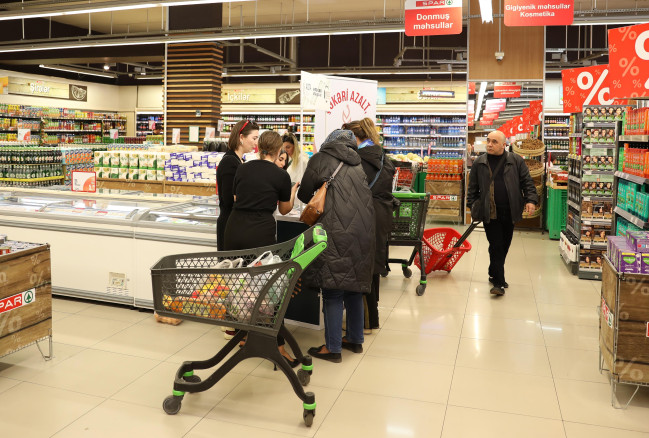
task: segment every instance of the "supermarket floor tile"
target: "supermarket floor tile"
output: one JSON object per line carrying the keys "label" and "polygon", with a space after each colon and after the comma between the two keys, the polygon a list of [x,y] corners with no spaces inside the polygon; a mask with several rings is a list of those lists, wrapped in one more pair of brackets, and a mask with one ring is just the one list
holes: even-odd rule
{"label": "supermarket floor tile", "polygon": [[542,376],[551,376],[551,371],[545,346],[529,345],[483,339],[462,338],[458,349],[456,365],[461,367],[474,368],[496,371],[506,370],[513,373],[530,374]]}
{"label": "supermarket floor tile", "polygon": [[72,438],[92,436],[94,438],[110,438],[119,436],[140,437],[174,438],[181,437],[191,430],[200,420],[200,418],[182,413],[175,415],[167,415],[162,410],[113,400],[107,400],[53,436],[57,438]]}
{"label": "supermarket floor tile", "polygon": [[296,435],[312,437],[325,419],[340,394],[339,390],[309,385],[307,391],[315,392],[317,408],[312,428],[305,427],[303,417],[303,404],[293,391],[288,380],[278,380],[259,377],[249,375],[231,392],[208,413],[207,418],[224,421]]}
{"label": "supermarket floor tile", "polygon": [[[43,359],[36,346],[33,345],[1,358],[0,359],[0,376],[18,380],[26,380],[46,370],[55,366],[65,360],[85,350],[81,347],[53,342],[53,358],[47,361]],[[44,353],[48,354],[48,347],[44,341],[41,347]]]}
{"label": "supermarket floor tile", "polygon": [[[262,358],[247,359],[206,392],[186,394],[179,414],[171,416],[164,413],[161,402],[172,393],[174,375],[182,362],[212,358],[226,343],[220,327],[186,321],[177,327],[156,323],[150,313],[119,306],[58,297],[53,299],[54,360],[44,361],[35,345],[0,358],[0,412],[16,412],[12,416],[0,415],[1,437],[86,437],[140,436],[200,438],[210,436],[278,438],[305,436],[345,438],[362,436],[385,437],[497,438],[518,437],[578,438],[589,437],[649,438],[649,389],[643,387],[627,410],[617,410],[610,405],[611,390],[607,376],[598,372],[598,316],[601,282],[580,280],[567,272],[558,254],[558,243],[536,233],[516,232],[506,267],[509,288],[504,298],[492,299],[487,281],[488,245],[483,231],[477,230],[470,238],[473,250],[464,256],[451,273],[437,272],[429,273],[426,293],[419,297],[415,293],[420,271],[413,265],[411,278],[404,277],[398,264],[393,264],[391,274],[381,280],[380,329],[366,336],[362,355],[343,350],[343,363],[336,364],[316,359],[311,380],[305,390],[315,392],[317,407],[313,427],[307,428],[302,420],[303,406],[284,374]],[[287,325],[303,350],[323,343],[323,331]],[[392,248],[392,257],[409,257],[412,248]],[[620,385],[617,396],[625,403],[633,388]],[[216,368],[195,372],[205,380]]]}
{"label": "supermarket floor tile", "polygon": [[121,389],[155,367],[159,362],[150,359],[91,349],[87,349],[28,379],[30,382],[46,386],[50,386],[95,396],[108,397]]}
{"label": "supermarket floor tile", "polygon": [[[164,399],[172,394],[174,379],[180,365],[168,362],[163,362],[137,379],[112,396],[111,399],[160,409]],[[203,417],[221,400],[242,381],[245,375],[236,373],[229,373],[208,391],[198,393],[186,394],[182,404],[182,413],[193,416]],[[214,370],[202,370],[194,372],[204,380],[209,377]]]}
{"label": "supermarket floor tile", "polygon": [[560,438],[565,437],[562,421],[557,420],[483,410],[453,406],[448,406],[445,418],[442,438],[519,438],[523,436],[527,438]]}
{"label": "supermarket floor tile", "polygon": [[344,391],[338,399],[329,413],[325,421],[316,434],[316,438],[365,437],[436,437],[440,435],[444,418],[445,404],[428,403],[419,401],[399,399],[398,398]]}
{"label": "supermarket floor tile", "polygon": [[413,400],[437,403],[446,403],[453,373],[452,366],[372,356],[366,355],[361,361],[345,388],[346,390],[370,394],[389,396]]}
{"label": "supermarket floor tile", "polygon": [[516,374],[506,371],[494,371],[460,367],[456,365],[453,377],[453,381],[448,404],[458,406],[553,419],[562,419],[552,378],[534,375]]}
{"label": "supermarket floor tile", "polygon": [[0,417],[0,430],[2,430],[2,436],[10,437],[33,438],[49,437],[65,427],[104,401],[105,399],[75,392],[23,382],[5,391],[0,394],[0,412],[4,412]]}

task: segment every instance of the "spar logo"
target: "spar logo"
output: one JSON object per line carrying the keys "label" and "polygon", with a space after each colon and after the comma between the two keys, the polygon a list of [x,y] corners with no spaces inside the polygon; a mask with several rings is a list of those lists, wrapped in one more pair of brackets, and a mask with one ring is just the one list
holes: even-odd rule
{"label": "spar logo", "polygon": [[25,291],[9,297],[4,298],[0,300],[0,313],[7,312],[23,306],[28,305],[34,302],[36,298],[35,294],[35,290],[33,287],[32,289]]}
{"label": "spar logo", "polygon": [[446,6],[450,6],[453,4],[453,0],[421,0],[416,2],[416,7],[433,7]]}

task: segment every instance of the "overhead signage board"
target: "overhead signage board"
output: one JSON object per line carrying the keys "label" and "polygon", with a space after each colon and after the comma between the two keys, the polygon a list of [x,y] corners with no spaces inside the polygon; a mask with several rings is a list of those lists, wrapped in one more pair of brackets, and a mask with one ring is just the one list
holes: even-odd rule
{"label": "overhead signage board", "polygon": [[458,34],[462,33],[462,0],[405,0],[405,35],[410,36],[441,35]]}
{"label": "overhead signage board", "polygon": [[539,125],[541,121],[542,117],[543,107],[543,101],[541,100],[536,100],[534,101],[530,101],[531,115],[532,121],[532,125]]}
{"label": "overhead signage board", "polygon": [[506,108],[506,99],[488,99],[490,100],[486,100],[485,107],[485,111],[490,112],[500,112],[505,110]]}
{"label": "overhead signage board", "polygon": [[521,85],[519,85],[514,82],[495,82],[494,89],[494,98],[506,98],[521,97]]}
{"label": "overhead signage board", "polygon": [[609,75],[608,84],[613,98],[637,98],[649,95],[649,23],[608,30],[609,56]]}
{"label": "overhead signage board", "polygon": [[562,74],[563,100],[563,111],[566,113],[577,113],[582,112],[584,105],[610,105],[614,103],[609,87],[604,85],[609,74],[608,65],[595,66],[563,70]]}
{"label": "overhead signage board", "polygon": [[386,87],[386,104],[403,104],[407,103],[414,104],[449,103],[462,103],[467,101],[467,91],[466,82],[462,82],[444,83],[440,81],[434,81],[427,83],[422,87]]}
{"label": "overhead signage board", "polygon": [[87,86],[47,81],[18,77],[8,77],[8,94],[23,95],[36,97],[62,99],[84,102],[87,102],[88,93]]}
{"label": "overhead signage board", "polygon": [[510,27],[525,26],[558,26],[571,25],[574,20],[574,0],[504,0],[504,19],[505,25]]}

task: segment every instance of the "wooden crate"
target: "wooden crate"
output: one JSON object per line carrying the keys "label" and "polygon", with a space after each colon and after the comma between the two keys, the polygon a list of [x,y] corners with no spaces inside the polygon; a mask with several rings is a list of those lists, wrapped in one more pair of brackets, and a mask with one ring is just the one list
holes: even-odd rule
{"label": "wooden crate", "polygon": [[51,335],[52,325],[51,267],[49,245],[43,245],[38,247],[27,250],[0,256],[0,300],[3,304],[0,310],[0,357],[22,348],[36,341]]}
{"label": "wooden crate", "polygon": [[602,287],[600,317],[600,347],[605,364],[617,380],[638,383],[649,384],[649,276],[637,274],[619,274],[607,258],[602,268]]}

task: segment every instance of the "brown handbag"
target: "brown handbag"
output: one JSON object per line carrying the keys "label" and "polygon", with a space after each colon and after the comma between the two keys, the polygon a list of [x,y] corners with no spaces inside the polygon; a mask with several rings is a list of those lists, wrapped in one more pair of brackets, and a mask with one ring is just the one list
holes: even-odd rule
{"label": "brown handbag", "polygon": [[342,161],[336,169],[330,178],[319,188],[305,207],[300,216],[300,220],[310,226],[315,225],[324,212],[327,189],[332,182],[344,163]]}

